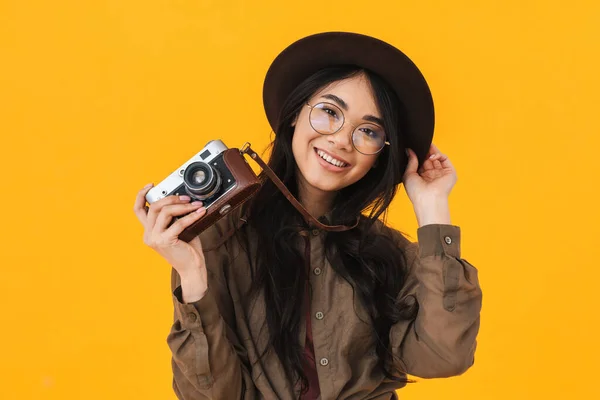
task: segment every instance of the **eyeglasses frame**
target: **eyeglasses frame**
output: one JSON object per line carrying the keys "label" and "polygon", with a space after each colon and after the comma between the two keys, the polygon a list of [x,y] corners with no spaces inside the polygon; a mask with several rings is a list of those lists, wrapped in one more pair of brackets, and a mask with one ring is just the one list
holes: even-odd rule
{"label": "eyeglasses frame", "polygon": [[[344,126],[346,122],[345,115],[339,106],[329,102],[323,101],[324,102],[319,102],[312,106],[307,102],[305,106],[308,106],[310,110],[309,115],[309,123],[312,129],[323,136],[327,136],[335,134],[339,132]],[[334,132],[330,133],[323,133],[316,129],[313,125],[311,119],[311,114],[314,108],[321,104],[325,104],[333,106],[339,110],[341,114],[342,118],[342,123],[338,129]],[[380,153],[384,149],[386,145],[390,145],[390,141],[384,141],[384,145],[375,153],[364,153],[357,149],[354,143],[353,137],[354,133],[358,127],[368,123],[364,123],[357,125],[349,123],[350,126],[354,128],[351,132],[351,140],[353,148],[360,153],[364,155],[375,155]],[[377,124],[371,123],[375,126]]]}

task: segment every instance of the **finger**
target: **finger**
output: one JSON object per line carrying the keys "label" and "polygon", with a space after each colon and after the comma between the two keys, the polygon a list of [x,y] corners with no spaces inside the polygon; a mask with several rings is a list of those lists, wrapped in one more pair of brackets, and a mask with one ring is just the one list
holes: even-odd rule
{"label": "finger", "polygon": [[168,205],[190,203],[188,202],[192,199],[188,196],[181,196],[169,195],[151,204],[149,208],[147,220],[147,227],[152,231],[154,226],[162,208]]}
{"label": "finger", "polygon": [[422,166],[424,170],[430,170],[434,168],[433,162],[431,158],[427,158],[423,163]]}
{"label": "finger", "polygon": [[166,230],[164,234],[168,237],[177,237],[188,227],[201,218],[206,214],[206,207],[201,207],[185,216],[179,219],[174,223]]}
{"label": "finger", "polygon": [[406,173],[413,173],[417,171],[419,162],[418,163],[418,159],[416,155],[412,149],[407,148],[406,150],[408,154],[408,161],[405,174]]}
{"label": "finger", "polygon": [[441,153],[437,152],[429,157],[427,160],[432,162],[433,169],[434,168],[442,168],[443,166],[443,162],[447,160],[447,156]]}
{"label": "finger", "polygon": [[[435,155],[430,158],[434,163],[434,165],[437,169],[438,167],[447,168],[452,167],[452,164],[449,159],[445,154],[441,153],[436,153]],[[439,165],[437,164],[439,161]]]}
{"label": "finger", "polygon": [[147,213],[146,200],[145,196],[154,184],[150,183],[140,190],[137,195],[136,198],[133,209],[135,214],[140,222],[145,225],[147,218]]}
{"label": "finger", "polygon": [[427,159],[433,155],[437,152],[437,150],[434,144],[432,143],[425,157]]}
{"label": "finger", "polygon": [[442,157],[446,157],[445,155],[436,148],[436,151],[435,151],[428,156],[428,158],[435,158]]}
{"label": "finger", "polygon": [[446,157],[442,160],[440,160],[441,163],[443,168],[447,169],[449,168],[454,170],[454,167],[452,163],[448,157]]}
{"label": "finger", "polygon": [[449,158],[444,154],[442,153],[437,153],[435,159],[440,160],[438,161],[443,162]]}
{"label": "finger", "polygon": [[427,156],[427,158],[438,158],[441,153],[438,147],[433,143],[432,143],[430,147],[429,152]]}
{"label": "finger", "polygon": [[192,202],[194,203],[178,204],[173,204],[164,206],[158,216],[153,228],[153,234],[159,234],[163,231],[167,229],[172,220],[176,216],[181,216],[193,211],[202,206],[202,202]]}

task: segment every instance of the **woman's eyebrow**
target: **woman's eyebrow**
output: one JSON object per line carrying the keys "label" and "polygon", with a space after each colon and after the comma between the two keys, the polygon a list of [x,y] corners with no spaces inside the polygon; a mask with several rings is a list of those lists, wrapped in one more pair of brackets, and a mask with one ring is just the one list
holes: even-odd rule
{"label": "woman's eyebrow", "polygon": [[364,120],[380,125],[382,128],[384,125],[383,120],[377,117],[370,115],[365,115],[364,117],[363,115],[363,120]]}
{"label": "woman's eyebrow", "polygon": [[[335,95],[331,94],[325,94],[320,97],[330,100],[331,100],[338,104],[343,110],[348,111],[349,108],[347,103],[342,99]],[[372,115],[365,115],[364,117],[363,115],[363,120],[367,121],[383,126],[383,120],[380,118],[376,117]]]}
{"label": "woman's eyebrow", "polygon": [[320,97],[331,100],[337,103],[343,110],[348,111],[349,108],[346,102],[337,96],[332,94],[325,94]]}

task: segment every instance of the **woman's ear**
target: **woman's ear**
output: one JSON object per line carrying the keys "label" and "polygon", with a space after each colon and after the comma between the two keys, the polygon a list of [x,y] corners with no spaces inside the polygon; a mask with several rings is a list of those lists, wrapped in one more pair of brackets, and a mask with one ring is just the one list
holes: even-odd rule
{"label": "woman's ear", "polygon": [[293,120],[291,124],[291,127],[295,127],[298,119],[298,115],[300,114],[296,114],[296,115]]}

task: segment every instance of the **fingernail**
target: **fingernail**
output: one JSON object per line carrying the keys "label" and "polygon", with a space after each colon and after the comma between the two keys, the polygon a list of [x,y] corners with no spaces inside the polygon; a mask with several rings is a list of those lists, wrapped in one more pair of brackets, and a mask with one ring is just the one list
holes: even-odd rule
{"label": "fingernail", "polygon": [[196,206],[201,206],[203,203],[200,201],[195,201],[190,204]]}
{"label": "fingernail", "polygon": [[405,152],[408,157],[410,157],[410,153],[409,153],[408,149],[405,149]]}
{"label": "fingernail", "polygon": [[179,196],[179,199],[183,201],[188,201],[192,199],[188,196],[182,195],[184,196]]}
{"label": "fingernail", "polygon": [[144,189],[145,189],[149,188],[153,186],[153,183],[150,183],[146,185],[145,184]]}
{"label": "fingernail", "polygon": [[438,154],[433,154],[428,158],[432,159]]}
{"label": "fingernail", "polygon": [[207,209],[203,207],[200,208],[196,210],[197,213],[201,213]]}

